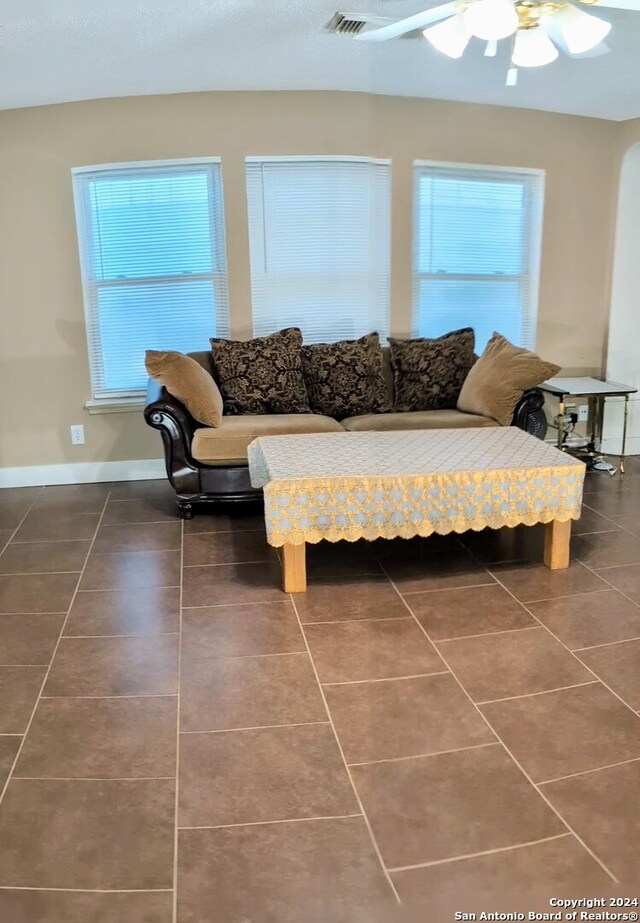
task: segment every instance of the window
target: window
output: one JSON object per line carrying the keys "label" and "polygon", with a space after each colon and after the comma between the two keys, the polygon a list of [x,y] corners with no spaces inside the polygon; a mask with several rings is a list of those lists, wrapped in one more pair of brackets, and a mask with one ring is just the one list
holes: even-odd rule
{"label": "window", "polygon": [[384,340],[389,333],[390,162],[356,158],[306,158],[247,158],[247,184],[254,335],[264,335],[289,326],[301,327],[306,342],[327,342],[356,338],[376,329]]}
{"label": "window", "polygon": [[414,284],[413,326],[415,335],[432,337],[465,326],[474,327],[476,334],[476,350],[480,353],[495,329],[516,344],[529,348],[535,347],[544,178],[543,172],[424,163],[415,164]]}
{"label": "window", "polygon": [[229,334],[224,227],[220,163],[212,161],[183,162],[76,169],[73,173],[93,398],[97,402],[139,397],[144,393],[148,376],[143,362],[146,348],[189,351],[207,348],[209,336]]}

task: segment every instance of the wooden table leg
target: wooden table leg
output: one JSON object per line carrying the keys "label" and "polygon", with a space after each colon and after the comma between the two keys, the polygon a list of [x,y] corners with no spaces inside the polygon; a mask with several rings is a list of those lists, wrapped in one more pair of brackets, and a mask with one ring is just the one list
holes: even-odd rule
{"label": "wooden table leg", "polygon": [[307,588],[306,571],[306,545],[303,543],[298,545],[286,544],[282,545],[283,559],[283,584],[284,592],[289,593],[300,593],[305,592]]}
{"label": "wooden table leg", "polygon": [[546,524],[545,529],[544,552],[544,563],[551,570],[563,569],[568,568],[570,559],[571,519],[565,522],[555,521]]}

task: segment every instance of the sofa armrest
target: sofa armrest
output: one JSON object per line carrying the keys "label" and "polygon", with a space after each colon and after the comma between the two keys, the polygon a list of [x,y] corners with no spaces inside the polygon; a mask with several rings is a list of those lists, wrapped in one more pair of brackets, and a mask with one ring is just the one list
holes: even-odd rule
{"label": "sofa armrest", "polygon": [[195,430],[200,426],[189,413],[184,405],[167,391],[164,387],[154,380],[150,378],[147,388],[146,404],[143,413],[148,425],[160,431],[164,446],[167,475],[179,497],[194,497],[200,493],[200,483],[199,468],[190,455],[191,442]]}
{"label": "sofa armrest", "polygon": [[544,418],[544,413],[542,409],[544,404],[544,393],[538,388],[526,390],[516,406],[511,425],[516,426],[528,432],[538,435],[543,439],[545,433],[540,434],[542,428],[546,431],[546,425],[542,427],[542,422],[541,413]]}

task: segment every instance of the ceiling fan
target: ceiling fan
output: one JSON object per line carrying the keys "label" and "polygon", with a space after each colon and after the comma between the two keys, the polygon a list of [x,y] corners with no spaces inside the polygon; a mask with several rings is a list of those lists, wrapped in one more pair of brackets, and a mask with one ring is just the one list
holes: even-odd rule
{"label": "ceiling fan", "polygon": [[517,69],[544,66],[558,59],[559,48],[571,58],[609,50],[603,41],[611,29],[610,23],[583,10],[587,6],[640,11],[640,0],[538,0],[453,0],[379,28],[366,30],[355,36],[358,40],[368,42],[383,42],[420,29],[433,47],[450,58],[459,59],[472,37],[486,41],[485,56],[492,57],[497,54],[498,41],[509,38],[512,42],[511,63],[506,82],[509,87],[517,84]]}

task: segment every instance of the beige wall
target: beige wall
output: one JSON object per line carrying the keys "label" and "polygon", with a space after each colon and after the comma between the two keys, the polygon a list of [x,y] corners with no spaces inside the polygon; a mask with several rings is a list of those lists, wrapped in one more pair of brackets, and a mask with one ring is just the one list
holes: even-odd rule
{"label": "beige wall", "polygon": [[[250,295],[243,159],[246,155],[338,153],[390,157],[393,162],[392,332],[401,335],[409,333],[411,300],[412,160],[421,159],[540,168],[546,170],[546,195],[537,347],[548,358],[574,370],[599,370],[602,362],[610,281],[611,246],[620,126],[616,123],[530,111],[343,93],[208,93],[106,100],[0,112],[0,307],[0,349],[2,401],[0,467],[151,458],[160,456],[160,436],[145,425],[140,412],[90,415],[83,409],[90,392],[70,172],[74,166],[142,160],[219,155],[223,158],[232,335],[247,336],[251,329]],[[86,446],[70,446],[69,424],[85,423]]]}

